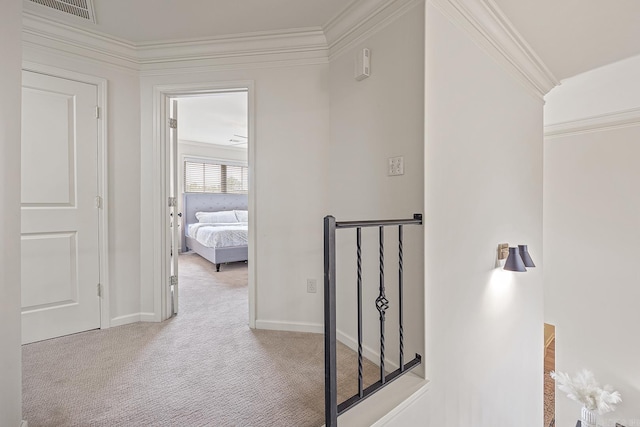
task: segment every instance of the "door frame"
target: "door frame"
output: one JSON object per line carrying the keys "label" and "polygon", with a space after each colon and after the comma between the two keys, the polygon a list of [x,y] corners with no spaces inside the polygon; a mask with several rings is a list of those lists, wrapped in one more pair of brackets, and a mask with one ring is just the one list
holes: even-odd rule
{"label": "door frame", "polygon": [[169,119],[168,100],[175,97],[200,95],[237,90],[246,90],[248,99],[248,156],[249,178],[248,210],[250,219],[248,229],[249,238],[248,253],[249,257],[248,270],[249,328],[255,328],[257,300],[257,274],[258,266],[256,254],[257,242],[256,227],[257,223],[256,194],[256,145],[254,91],[254,80],[248,80],[188,84],[153,85],[153,159],[156,166],[153,171],[153,210],[153,254],[154,308],[156,316],[159,312],[161,321],[168,319],[170,316],[166,309],[166,302],[169,297],[167,284],[170,279],[170,243],[166,231],[169,227],[169,209],[168,205],[170,170],[168,119]]}
{"label": "door frame", "polygon": [[22,70],[92,85],[96,87],[98,112],[97,123],[97,142],[98,146],[97,161],[97,195],[102,200],[98,211],[98,242],[99,262],[100,304],[100,329],[109,329],[111,322],[109,299],[110,291],[109,273],[108,214],[108,135],[107,82],[104,78],[28,61],[23,61]]}

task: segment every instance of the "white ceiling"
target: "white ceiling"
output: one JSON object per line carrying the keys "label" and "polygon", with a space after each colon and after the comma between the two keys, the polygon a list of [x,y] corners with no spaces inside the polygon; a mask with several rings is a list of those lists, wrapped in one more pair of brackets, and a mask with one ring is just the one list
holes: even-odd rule
{"label": "white ceiling", "polygon": [[247,148],[248,126],[248,101],[246,92],[232,92],[182,98],[178,98],[178,136],[180,140],[214,144],[245,149]]}
{"label": "white ceiling", "polygon": [[97,24],[88,23],[80,23],[81,26],[109,34],[134,43],[216,37],[243,33],[284,30],[295,28],[320,27],[349,5],[352,0],[161,0],[94,0]]}
{"label": "white ceiling", "polygon": [[[374,0],[142,0],[94,0],[97,24],[81,21],[43,7],[30,5],[29,10],[36,8],[46,11],[45,16],[106,34],[138,44],[153,42],[229,36],[248,33],[308,28],[320,28],[354,2]],[[555,76],[560,80],[621,59],[640,54],[640,0],[476,0],[484,2],[495,2]]]}
{"label": "white ceiling", "polygon": [[514,0],[494,0],[495,2],[556,77],[560,80],[601,66],[640,54],[640,0],[537,0],[532,1]]}

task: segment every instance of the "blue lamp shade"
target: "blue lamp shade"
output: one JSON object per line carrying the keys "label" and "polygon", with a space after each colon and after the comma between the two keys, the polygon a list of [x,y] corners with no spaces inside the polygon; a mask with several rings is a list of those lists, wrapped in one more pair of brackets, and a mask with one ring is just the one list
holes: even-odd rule
{"label": "blue lamp shade", "polygon": [[520,256],[526,268],[527,267],[535,267],[535,265],[530,255],[529,256],[527,245],[518,245],[518,248]]}
{"label": "blue lamp shade", "polygon": [[509,247],[509,254],[507,258],[505,263],[504,270],[514,271],[519,272],[526,272],[525,265],[520,255],[519,249],[515,247]]}

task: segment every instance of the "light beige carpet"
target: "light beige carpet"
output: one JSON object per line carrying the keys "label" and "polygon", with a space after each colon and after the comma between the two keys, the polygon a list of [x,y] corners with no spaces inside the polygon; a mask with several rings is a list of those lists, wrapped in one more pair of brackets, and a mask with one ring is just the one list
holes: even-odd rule
{"label": "light beige carpet", "polygon": [[[246,263],[226,265],[217,274],[213,265],[196,255],[182,255],[180,265],[180,315],[162,323],[140,323],[82,333],[23,346],[23,415],[30,427],[65,426],[319,426],[324,423],[324,392],[323,335],[315,334],[252,330],[248,328],[247,277]],[[355,353],[343,346],[339,346],[339,401],[356,393],[357,362]],[[365,368],[366,384],[377,382],[378,368],[367,361]]]}

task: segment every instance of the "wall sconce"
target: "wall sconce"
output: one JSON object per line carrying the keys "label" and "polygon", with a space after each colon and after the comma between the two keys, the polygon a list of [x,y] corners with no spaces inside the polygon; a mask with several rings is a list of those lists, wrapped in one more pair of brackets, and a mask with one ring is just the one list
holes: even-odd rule
{"label": "wall sconce", "polygon": [[535,267],[535,265],[529,254],[527,245],[518,245],[518,247],[509,247],[508,243],[504,243],[498,245],[498,260],[506,259],[505,264],[503,268],[504,270],[520,272],[527,272],[526,267]]}
{"label": "wall sconce", "polygon": [[528,252],[528,248],[527,245],[518,245],[518,250],[521,258],[524,263],[525,267],[535,267],[535,265],[531,257]]}
{"label": "wall sconce", "polygon": [[520,255],[519,251],[517,247],[508,247],[509,253],[504,266],[504,270],[514,271],[519,272],[527,272],[525,265]]}

